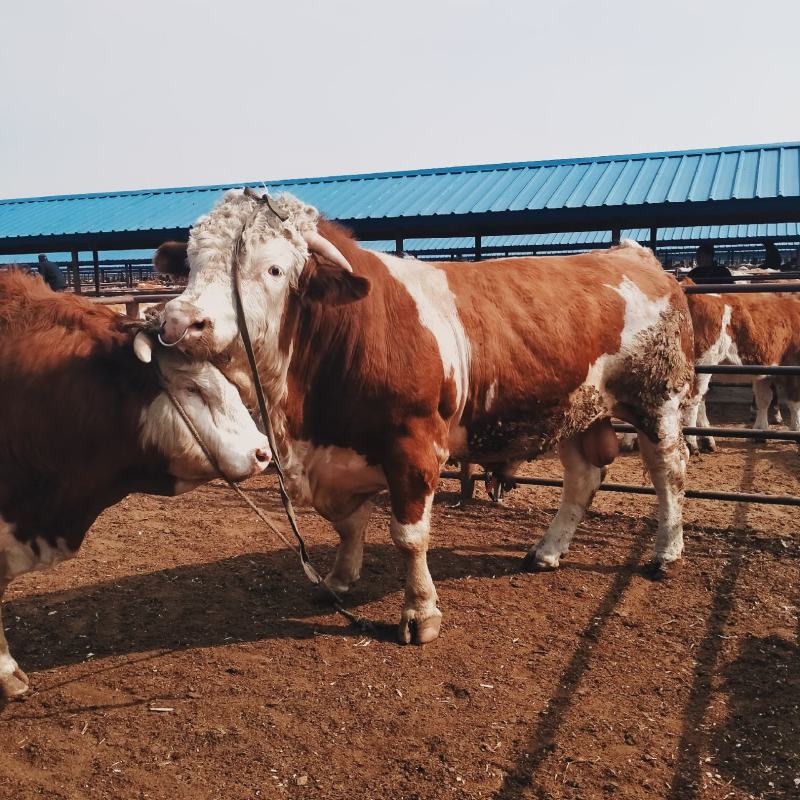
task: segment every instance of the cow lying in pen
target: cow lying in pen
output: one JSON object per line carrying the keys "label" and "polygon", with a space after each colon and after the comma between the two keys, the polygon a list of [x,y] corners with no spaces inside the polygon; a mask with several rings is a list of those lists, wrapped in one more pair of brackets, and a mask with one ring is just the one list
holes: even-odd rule
{"label": "cow lying in pen", "polygon": [[[166,305],[163,335],[189,354],[214,358],[252,399],[232,298],[232,263],[238,257],[244,305],[290,491],[296,500],[309,502],[336,527],[342,541],[326,584],[343,593],[359,578],[371,497],[388,487],[391,505],[390,533],[407,566],[406,595],[399,628],[400,641],[427,642],[439,634],[441,614],[426,560],[433,498],[441,467],[449,457],[485,464],[527,459],[558,445],[566,482],[560,508],[544,538],[530,549],[525,563],[531,567],[556,568],[600,482],[601,468],[617,452],[610,417],[631,421],[643,434],[643,456],[659,499],[659,527],[653,562],[658,571],[681,556],[685,452],[680,423],[682,405],[691,387],[692,335],[686,299],[649,250],[630,242],[606,251],[556,258],[512,258],[470,263],[423,263],[364,250],[343,228],[319,218],[317,211],[289,195],[267,201],[248,190],[230,193],[193,227],[188,247],[190,274],[186,291]],[[188,255],[178,251],[179,267]]]}
{"label": "cow lying in pen", "polygon": [[[183,356],[154,350],[140,324],[73,295],[55,294],[42,281],[19,272],[0,273],[0,566],[0,600],[11,580],[29,571],[49,567],[75,555],[97,514],[134,491],[174,496],[218,476],[163,391],[165,385],[182,404],[224,473],[238,481],[263,471],[272,456],[266,439],[257,429],[234,387],[211,364],[190,362]],[[0,618],[0,697],[7,699],[25,693],[29,681],[10,654]]]}

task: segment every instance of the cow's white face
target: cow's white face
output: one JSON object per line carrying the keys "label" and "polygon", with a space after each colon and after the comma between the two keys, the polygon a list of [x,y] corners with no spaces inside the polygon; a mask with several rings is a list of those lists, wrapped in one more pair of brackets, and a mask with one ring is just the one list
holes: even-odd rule
{"label": "cow's white face", "polygon": [[[159,365],[165,382],[185,410],[225,476],[237,482],[261,473],[271,461],[271,451],[266,436],[259,431],[234,386],[210,363],[185,361],[180,357],[161,356]],[[169,473],[177,479],[176,492],[186,491],[219,475],[208,460],[166,393],[162,392],[142,412],[140,437],[142,446],[157,449],[167,460]]]}
{"label": "cow's white face", "polygon": [[350,266],[338,250],[316,232],[317,211],[286,195],[276,201],[286,216],[285,221],[251,194],[229,193],[208,216],[200,220],[192,231],[187,251],[190,273],[186,291],[166,305],[163,316],[163,340],[196,358],[208,359],[228,352],[238,341],[239,334],[234,296],[232,264],[236,242],[242,237],[239,267],[242,300],[248,327],[260,364],[271,380],[282,374],[289,353],[280,351],[280,332],[287,304],[292,293],[301,302],[340,304],[359,299],[369,291],[369,283],[365,278],[353,275]]}
{"label": "cow's white face", "polygon": [[[214,248],[189,246],[191,271],[187,287],[181,296],[169,302],[165,308],[164,333],[166,342],[180,340],[179,349],[196,357],[209,357],[226,351],[237,339],[239,335],[233,290],[233,282],[229,253],[222,255]],[[283,237],[272,237],[265,241],[254,243],[244,251],[239,267],[243,302],[250,335],[261,351],[270,344],[277,346],[280,324],[289,291],[296,285],[308,253]],[[261,353],[271,361],[278,353]]]}

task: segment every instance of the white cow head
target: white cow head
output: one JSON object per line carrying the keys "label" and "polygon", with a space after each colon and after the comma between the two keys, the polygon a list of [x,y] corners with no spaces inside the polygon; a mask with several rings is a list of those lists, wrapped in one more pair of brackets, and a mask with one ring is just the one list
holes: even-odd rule
{"label": "white cow head", "polygon": [[166,343],[178,343],[181,350],[198,358],[211,358],[225,353],[237,342],[239,333],[234,301],[232,267],[237,241],[241,238],[239,265],[243,305],[249,329],[261,366],[273,378],[281,373],[288,356],[281,349],[279,333],[287,304],[292,297],[300,302],[340,305],[365,297],[369,290],[369,280],[354,274],[350,265],[340,251],[317,231],[318,212],[289,194],[268,199],[247,190],[228,192],[209,215],[200,219],[192,229],[187,252],[190,273],[186,290],[165,306],[162,336]]}
{"label": "white cow head", "polygon": [[[271,450],[266,436],[259,431],[235,388],[216,367],[207,362],[191,361],[182,355],[159,350],[156,355],[162,380],[185,410],[224,475],[237,482],[261,473],[271,461]],[[169,474],[177,479],[176,494],[220,476],[201,449],[193,435],[166,393],[162,391],[141,411],[140,442],[143,448],[156,450],[167,460]],[[140,361],[149,362],[154,357],[153,345],[146,333],[138,333],[134,343],[134,350]]]}

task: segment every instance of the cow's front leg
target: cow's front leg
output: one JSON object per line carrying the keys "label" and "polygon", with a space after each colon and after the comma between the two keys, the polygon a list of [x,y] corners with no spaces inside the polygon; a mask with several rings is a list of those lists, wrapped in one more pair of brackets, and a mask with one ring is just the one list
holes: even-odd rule
{"label": "cow's front leg", "polygon": [[10,654],[2,620],[2,597],[8,583],[0,583],[0,699],[9,700],[20,696],[26,693],[30,685],[27,677]]}
{"label": "cow's front leg", "polygon": [[342,520],[333,523],[335,529],[340,537],[340,544],[337,550],[334,564],[331,570],[324,580],[324,584],[338,594],[345,594],[360,577],[363,559],[363,552],[366,530],[373,508],[372,501],[366,501],[351,514]]}
{"label": "cow's front leg", "polygon": [[590,463],[585,457],[581,449],[579,436],[575,436],[559,444],[558,454],[564,468],[563,488],[560,505],[556,515],[541,541],[528,552],[522,567],[529,570],[546,569],[556,569],[559,565],[560,557],[568,551],[573,534],[580,523],[602,480],[603,470]]}
{"label": "cow's front leg", "polygon": [[395,450],[395,456],[386,468],[392,507],[390,531],[394,543],[404,557],[406,569],[405,601],[397,636],[401,642],[423,644],[436,638],[439,634],[442,614],[437,607],[437,594],[427,564],[427,552],[429,540],[431,511],[434,493],[438,480],[439,464],[434,452],[426,452],[429,446],[419,446],[412,442],[400,442]]}

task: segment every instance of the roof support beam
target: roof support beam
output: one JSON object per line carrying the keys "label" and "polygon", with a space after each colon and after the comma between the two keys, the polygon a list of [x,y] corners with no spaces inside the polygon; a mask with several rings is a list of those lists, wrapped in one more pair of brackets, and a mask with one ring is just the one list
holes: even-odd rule
{"label": "roof support beam", "polygon": [[480,261],[482,258],[482,237],[479,235],[475,235],[475,261]]}
{"label": "roof support beam", "polygon": [[73,289],[76,294],[81,294],[82,292],[80,277],[79,260],[79,252],[76,250],[72,250],[71,270]]}
{"label": "roof support beam", "polygon": [[100,297],[100,270],[99,259],[97,250],[93,250],[92,257],[94,281],[95,295]]}

